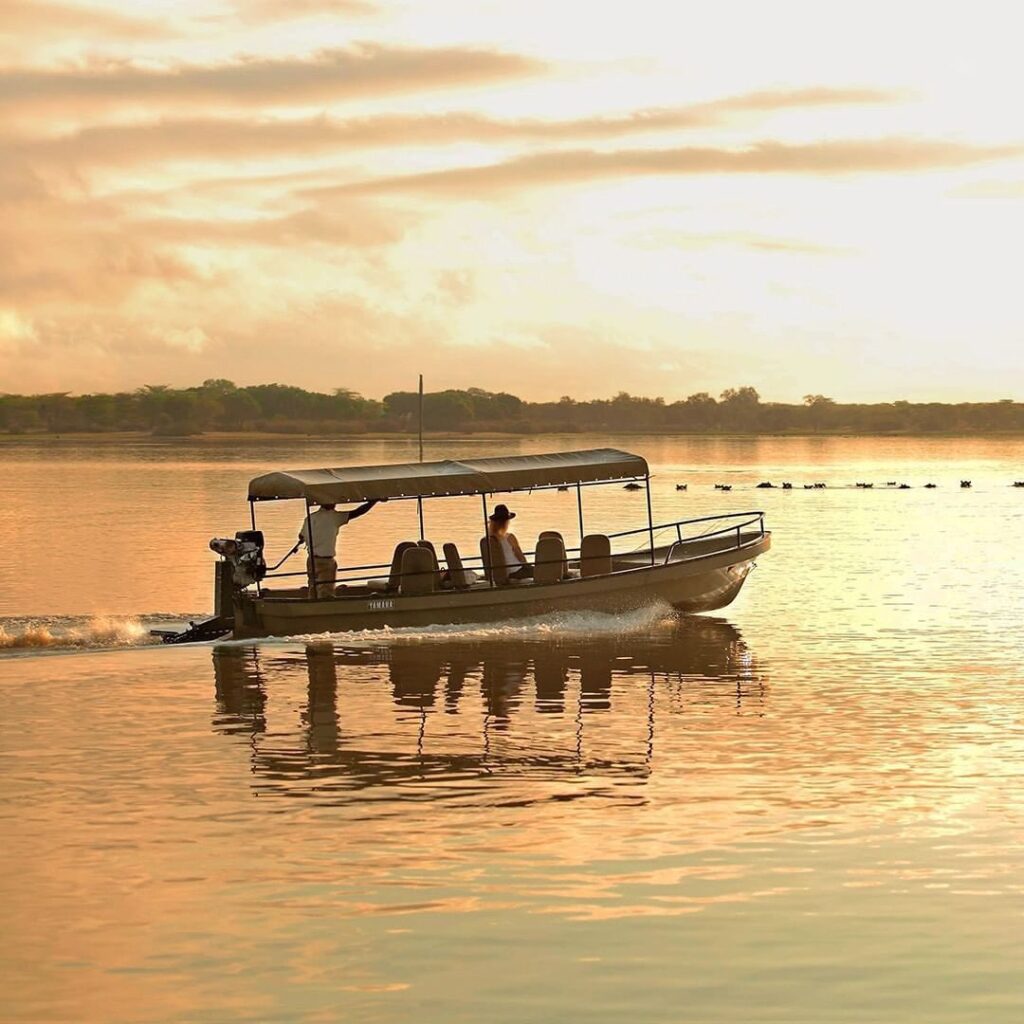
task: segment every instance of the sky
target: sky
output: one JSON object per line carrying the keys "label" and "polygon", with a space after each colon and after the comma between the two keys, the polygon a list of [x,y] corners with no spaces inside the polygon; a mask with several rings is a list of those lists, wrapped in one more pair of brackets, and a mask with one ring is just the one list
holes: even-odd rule
{"label": "sky", "polygon": [[1024,131],[1017,110],[1024,88],[1024,8],[1014,2],[719,0],[715,3],[423,0],[136,0],[128,4],[4,0],[0,5],[0,392],[124,390],[148,384],[192,385],[212,377],[384,394],[413,388],[421,371],[430,390],[475,386],[536,399],[605,397],[624,391],[668,398],[752,384],[767,399],[792,402],[811,392],[846,401],[1023,399]]}

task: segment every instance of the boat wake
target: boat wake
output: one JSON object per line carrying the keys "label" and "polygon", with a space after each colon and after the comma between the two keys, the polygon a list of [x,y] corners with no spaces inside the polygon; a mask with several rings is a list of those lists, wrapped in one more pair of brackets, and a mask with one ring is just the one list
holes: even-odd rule
{"label": "boat wake", "polygon": [[[299,643],[331,643],[370,647],[455,642],[507,642],[542,643],[668,633],[679,619],[668,604],[655,605],[618,614],[594,612],[567,612],[484,624],[440,625],[425,627],[387,627],[377,630],[308,634],[254,639],[213,641],[214,646],[281,646]],[[160,639],[149,634],[152,627],[187,621],[188,615],[149,614],[136,616],[98,616],[10,617],[0,618],[0,655],[127,649],[160,646]]]}
{"label": "boat wake", "polygon": [[589,638],[610,638],[670,631],[678,621],[678,614],[667,604],[657,604],[621,613],[604,613],[593,611],[568,612],[548,614],[541,617],[508,620],[484,624],[459,624],[422,627],[386,627],[376,630],[303,634],[286,637],[220,641],[217,645],[280,645],[300,643],[342,643],[345,647],[462,642],[544,642],[577,641]]}
{"label": "boat wake", "polygon": [[164,615],[146,615],[142,616],[60,616],[27,618],[11,617],[0,618],[0,653],[111,649],[147,646],[161,642],[148,634],[152,624],[180,617]]}

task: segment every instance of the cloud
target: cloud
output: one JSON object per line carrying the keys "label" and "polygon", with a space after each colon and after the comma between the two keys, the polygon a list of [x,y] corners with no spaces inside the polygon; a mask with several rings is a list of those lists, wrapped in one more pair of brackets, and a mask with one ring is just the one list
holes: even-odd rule
{"label": "cloud", "polygon": [[[257,317],[227,316],[217,307],[179,311],[180,322],[156,322],[143,311],[102,309],[87,319],[63,309],[35,319],[32,338],[0,355],[0,374],[19,382],[18,392],[61,390],[110,390],[155,382],[189,386],[207,377],[228,376],[242,385],[281,380],[324,391],[348,386],[371,396],[392,392],[403,366],[423,370],[432,388],[480,386],[526,392],[531,398],[558,400],[569,380],[580,395],[604,395],[621,389],[650,393],[652,347],[610,327],[523,324],[461,345],[450,341],[450,306],[432,313],[424,309],[402,311],[393,306],[346,296],[281,304]],[[675,378],[662,371],[660,388],[672,396],[730,381],[736,353],[708,344],[697,344],[688,351],[661,354],[661,364],[671,361]],[[508,386],[507,365],[510,345],[522,345],[541,385],[516,389]],[[756,353],[747,357],[746,367],[755,374],[763,363]]]}
{"label": "cloud", "polygon": [[625,115],[558,120],[522,119],[498,119],[463,111],[434,115],[403,114],[344,119],[326,117],[282,119],[224,117],[210,118],[171,118],[149,123],[93,126],[50,139],[20,140],[20,149],[30,157],[84,163],[127,165],[158,160],[191,159],[224,160],[244,156],[309,153],[348,147],[379,147],[446,144],[462,142],[557,141],[610,138],[706,126],[741,111],[765,112],[809,106],[878,103],[894,100],[895,94],[876,90],[819,88],[780,92],[743,94],[696,105],[640,110]]}
{"label": "cloud", "polygon": [[700,250],[722,246],[753,250],[758,252],[821,256],[831,256],[848,255],[855,251],[850,248],[782,237],[762,236],[741,232],[696,233],[671,230],[642,231],[631,238],[632,243],[655,249],[689,249]]}
{"label": "cloud", "polygon": [[[358,287],[376,264],[383,265],[379,249],[399,240],[413,222],[408,212],[396,214],[351,199],[325,200],[298,209],[287,199],[276,210],[260,202],[260,216],[215,213],[209,218],[176,215],[180,194],[173,191],[148,208],[129,192],[106,197],[90,195],[73,179],[41,175],[17,160],[0,161],[0,353],[7,365],[0,365],[0,376],[27,381],[96,374],[97,382],[118,378],[129,363],[141,374],[147,365],[156,371],[175,366],[172,354],[188,354],[188,361],[214,359],[224,321],[259,321],[262,311],[282,302],[279,292],[291,293],[315,278],[317,288]],[[139,214],[142,208],[158,211],[144,220]]]}
{"label": "cloud", "polygon": [[823,255],[835,255],[852,251],[838,246],[822,245],[784,239],[760,238],[751,238],[738,241],[737,244],[760,251],[778,253],[787,253],[818,256]]}
{"label": "cloud", "polygon": [[144,105],[157,101],[189,104],[213,101],[240,104],[288,104],[389,94],[513,78],[541,71],[541,62],[518,55],[477,48],[398,48],[366,44],[347,49],[323,50],[305,57],[248,57],[228,63],[204,65],[178,64],[158,69],[125,62],[95,61],[83,66],[54,69],[11,68],[0,71],[0,104],[19,109],[49,104],[64,106]]}
{"label": "cloud", "polygon": [[904,94],[886,90],[867,88],[810,87],[796,90],[766,90],[736,95],[704,103],[695,108],[709,113],[740,112],[766,112],[780,109],[855,104],[875,104],[889,102],[904,98]]}
{"label": "cloud", "polygon": [[0,7],[0,37],[16,37],[22,44],[25,40],[59,36],[65,38],[71,35],[123,40],[151,38],[166,34],[166,28],[157,23],[106,10],[43,0],[4,0]]}
{"label": "cloud", "polygon": [[263,22],[267,20],[294,20],[314,16],[365,16],[375,13],[378,8],[367,0],[244,0],[236,6],[236,14],[241,19],[247,21]]}
{"label": "cloud", "polygon": [[204,277],[186,259],[134,229],[124,210],[111,201],[88,197],[64,195],[45,187],[37,178],[27,177],[20,190],[0,193],[0,250],[5,256],[0,262],[0,299],[23,305],[55,301],[96,305],[119,302],[142,285],[158,284],[171,290],[183,284],[204,283]]}
{"label": "cloud", "polygon": [[167,330],[164,335],[165,344],[193,355],[202,352],[210,344],[210,339],[204,330],[194,325],[187,328],[172,328]]}
{"label": "cloud", "polygon": [[14,353],[37,341],[35,328],[31,321],[27,319],[13,309],[0,308],[0,352]]}
{"label": "cloud", "polygon": [[[367,251],[399,241],[413,220],[407,212],[400,216],[348,199],[320,202],[295,210],[247,218],[173,216],[170,212],[142,219],[129,203],[51,190],[34,177],[17,178],[0,173],[0,300],[28,307],[60,303],[79,304],[94,308],[119,305],[143,288],[173,293],[192,286],[201,291],[219,284],[218,275],[198,266],[189,246],[222,251],[237,247],[293,248],[298,252],[313,244],[341,250]],[[12,194],[4,198],[2,184],[10,176]]]}
{"label": "cloud", "polygon": [[209,219],[170,217],[136,222],[132,230],[150,239],[163,242],[228,246],[236,245],[289,246],[305,243],[316,243],[345,248],[370,248],[397,242],[403,235],[403,224],[379,211],[362,207],[350,202],[332,210],[323,206],[313,206],[282,215],[247,219]]}
{"label": "cloud", "polygon": [[0,147],[0,218],[3,213],[2,206],[6,204],[26,202],[45,198],[48,193],[43,181],[24,159],[19,158],[11,152],[4,152],[5,147]]}
{"label": "cloud", "polygon": [[1024,180],[1008,180],[1004,181],[982,181],[959,187],[951,194],[963,198],[1002,199],[1024,199]]}
{"label": "cloud", "polygon": [[125,230],[105,228],[89,214],[74,221],[53,217],[37,223],[35,235],[31,223],[16,220],[0,225],[0,246],[6,254],[0,270],[0,298],[24,304],[51,301],[88,303],[95,306],[118,303],[141,286],[156,284],[172,289],[182,284],[206,283],[204,276],[186,259],[173,252],[153,246],[150,241]]}
{"label": "cloud", "polygon": [[[3,319],[0,315],[0,366],[6,379],[18,381],[18,393],[55,390],[51,385],[65,385],[58,390],[66,390],[69,380],[81,381],[81,391],[122,389],[130,380],[133,384],[162,379],[182,380],[196,373],[197,362],[204,366],[199,376],[210,376],[205,367],[218,366],[218,339],[206,329],[184,320],[178,326],[169,318],[158,324],[142,315],[127,315],[111,308],[99,308],[84,316],[81,311],[59,308],[37,312],[29,324],[30,334],[15,338],[3,335]],[[241,360],[245,353],[236,352]]]}
{"label": "cloud", "polygon": [[902,173],[963,166],[1017,156],[1024,150],[1021,146],[976,146],[954,142],[892,138],[879,140],[829,141],[793,145],[769,141],[738,149],[699,147],[659,149],[547,151],[492,164],[391,177],[308,190],[310,194],[372,194],[395,193],[443,194],[473,197],[484,191],[559,184],[642,175],[759,174],[770,173],[826,176],[871,173]]}

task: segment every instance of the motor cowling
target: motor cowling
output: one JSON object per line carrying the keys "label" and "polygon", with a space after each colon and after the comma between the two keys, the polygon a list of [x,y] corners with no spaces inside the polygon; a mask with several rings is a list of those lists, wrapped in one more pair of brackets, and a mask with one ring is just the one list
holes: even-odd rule
{"label": "motor cowling", "polygon": [[210,549],[231,563],[234,585],[240,589],[265,578],[267,568],[264,556],[264,537],[262,531],[254,530],[238,531],[233,538],[212,538],[209,543]]}

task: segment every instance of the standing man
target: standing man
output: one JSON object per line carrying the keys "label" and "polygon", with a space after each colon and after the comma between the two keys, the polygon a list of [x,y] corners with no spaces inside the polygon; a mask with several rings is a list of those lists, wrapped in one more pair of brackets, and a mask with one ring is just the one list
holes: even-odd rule
{"label": "standing man", "polygon": [[[337,511],[334,503],[323,503],[303,524],[294,551],[304,544],[307,549],[307,572],[309,583],[308,593],[312,595],[315,591],[317,598],[334,597],[337,569],[337,541],[338,531],[349,522],[367,513],[378,503],[372,499],[351,512]],[[311,527],[312,543],[308,534]]]}

